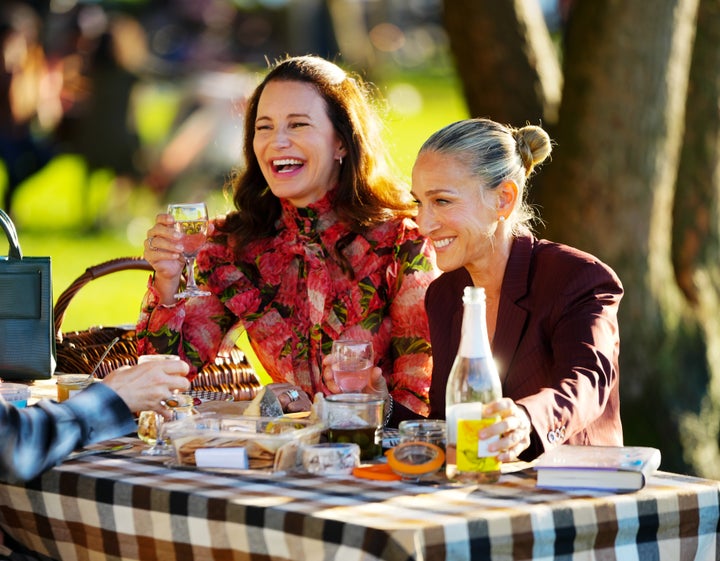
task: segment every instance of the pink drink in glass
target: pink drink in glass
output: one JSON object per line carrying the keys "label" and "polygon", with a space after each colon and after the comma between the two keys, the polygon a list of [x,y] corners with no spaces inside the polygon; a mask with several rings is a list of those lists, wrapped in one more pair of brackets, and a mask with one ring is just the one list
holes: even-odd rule
{"label": "pink drink in glass", "polygon": [[358,359],[348,360],[337,364],[333,367],[334,379],[342,391],[346,393],[354,393],[361,392],[369,384],[371,371],[373,364],[369,359]]}

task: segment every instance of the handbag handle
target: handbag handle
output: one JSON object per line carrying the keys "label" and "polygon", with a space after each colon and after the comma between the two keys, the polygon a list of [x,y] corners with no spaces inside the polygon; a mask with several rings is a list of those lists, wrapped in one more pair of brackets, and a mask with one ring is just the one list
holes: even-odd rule
{"label": "handbag handle", "polygon": [[94,266],[88,267],[85,272],[72,283],[58,298],[55,304],[54,313],[54,324],[56,337],[58,341],[62,340],[61,328],[66,310],[71,300],[80,289],[94,279],[111,274],[115,272],[126,270],[142,270],[153,271],[152,267],[144,258],[138,257],[124,257],[107,261]]}
{"label": "handbag handle", "polygon": [[10,217],[0,208],[0,222],[8,240],[9,244],[9,251],[8,256],[12,259],[22,259],[22,252],[20,247],[16,229]]}

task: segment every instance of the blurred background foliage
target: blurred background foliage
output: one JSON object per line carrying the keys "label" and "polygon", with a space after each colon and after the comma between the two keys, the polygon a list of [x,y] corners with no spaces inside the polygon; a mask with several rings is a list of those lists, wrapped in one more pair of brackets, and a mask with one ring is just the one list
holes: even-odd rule
{"label": "blurred background foliage", "polygon": [[[288,54],[320,54],[359,74],[376,87],[378,109],[384,116],[388,146],[406,179],[421,141],[445,123],[468,115],[446,47],[439,2],[358,2],[189,0],[102,2],[51,1],[8,2],[1,7],[5,22],[27,38],[27,66],[16,68],[16,76],[30,73],[30,48],[40,45],[44,61],[39,94],[26,84],[24,96],[35,96],[36,107],[23,126],[9,125],[9,138],[19,130],[31,141],[26,164],[11,181],[5,164],[0,170],[0,193],[16,224],[24,254],[52,256],[55,298],[89,266],[121,256],[141,255],[146,230],[169,201],[207,200],[211,214],[225,213],[231,206],[222,187],[230,168],[241,165],[242,103],[271,61]],[[127,271],[89,282],[73,299],[63,323],[64,330],[135,322],[147,280],[145,272]],[[353,56],[341,56],[339,43],[344,43]],[[13,44],[6,40],[6,59]],[[332,22],[342,21],[340,31]]]}
{"label": "blurred background foliage", "polygon": [[[222,188],[228,171],[241,164],[242,109],[245,97],[272,61],[286,54],[319,54],[375,83],[393,157],[406,178],[421,142],[441,125],[466,116],[488,117],[510,125],[541,124],[555,141],[551,163],[533,178],[529,197],[542,213],[537,235],[587,250],[613,267],[626,287],[619,315],[621,329],[620,378],[625,442],[660,447],[665,469],[720,479],[720,30],[720,0],[655,0],[648,2],[540,0],[5,0],[1,2],[4,72],[0,86],[0,157],[6,164],[0,183],[4,208],[12,211],[26,255],[51,255],[56,296],[89,266],[115,257],[140,254],[142,241],[156,213],[170,201],[207,200],[213,214],[229,210]],[[135,321],[148,275],[130,271],[93,281],[75,297],[63,326],[66,330]]]}

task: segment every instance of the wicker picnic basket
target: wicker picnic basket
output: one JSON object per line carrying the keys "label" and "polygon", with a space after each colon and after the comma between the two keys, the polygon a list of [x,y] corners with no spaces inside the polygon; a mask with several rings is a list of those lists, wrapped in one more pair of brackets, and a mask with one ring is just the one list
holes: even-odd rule
{"label": "wicker picnic basket", "polygon": [[[143,270],[152,271],[151,266],[144,259],[137,257],[127,257],[110,260],[90,267],[67,288],[57,299],[54,310],[54,322],[57,352],[57,372],[90,373],[93,369],[112,340],[119,338],[108,354],[102,361],[95,376],[102,379],[107,373],[120,366],[137,364],[137,342],[134,327],[110,326],[94,326],[82,331],[62,332],[62,323],[69,304],[78,291],[92,280],[120,271],[129,270]],[[192,382],[192,390],[229,393],[237,400],[251,400],[257,393],[261,384],[254,370],[241,350],[234,347],[226,356],[218,356],[213,364],[206,365],[198,374]]]}

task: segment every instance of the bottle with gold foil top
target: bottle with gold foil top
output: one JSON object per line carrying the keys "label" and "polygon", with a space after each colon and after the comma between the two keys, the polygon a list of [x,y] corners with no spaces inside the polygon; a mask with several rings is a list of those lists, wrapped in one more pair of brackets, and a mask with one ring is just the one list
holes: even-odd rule
{"label": "bottle with gold foil top", "polygon": [[499,438],[480,440],[478,434],[483,428],[499,421],[499,417],[483,417],[483,405],[501,398],[501,384],[496,366],[491,353],[486,321],[485,288],[469,286],[464,289],[463,302],[464,307],[461,336],[458,352],[448,379],[446,395],[447,447],[447,474],[449,479],[469,483],[494,483],[500,478],[501,465],[495,453],[488,450],[488,445]]}

